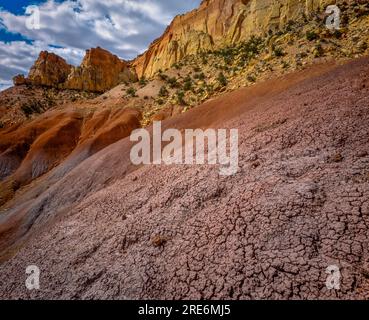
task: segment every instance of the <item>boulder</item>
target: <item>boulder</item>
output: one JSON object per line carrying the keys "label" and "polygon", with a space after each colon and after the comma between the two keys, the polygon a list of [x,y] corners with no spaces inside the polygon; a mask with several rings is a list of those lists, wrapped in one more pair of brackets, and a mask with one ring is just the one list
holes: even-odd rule
{"label": "boulder", "polygon": [[13,82],[15,86],[25,85],[29,83],[28,78],[27,80],[23,74],[19,74],[21,75],[18,75],[14,77],[13,78]]}

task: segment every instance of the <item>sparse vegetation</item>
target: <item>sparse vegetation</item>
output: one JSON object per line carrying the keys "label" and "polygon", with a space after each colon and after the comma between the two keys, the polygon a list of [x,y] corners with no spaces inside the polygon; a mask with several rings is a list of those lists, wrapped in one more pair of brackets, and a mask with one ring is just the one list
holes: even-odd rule
{"label": "sparse vegetation", "polygon": [[126,91],[126,93],[128,96],[135,97],[136,95],[136,89],[132,87],[129,87]]}
{"label": "sparse vegetation", "polygon": [[162,86],[159,91],[159,97],[166,97],[170,94],[169,93],[166,87],[164,86]]}
{"label": "sparse vegetation", "polygon": [[147,79],[143,76],[144,77],[141,77],[139,81],[139,85],[142,87],[146,86],[147,82],[148,83]]}
{"label": "sparse vegetation", "polygon": [[252,75],[248,75],[247,78],[248,81],[252,83],[256,82],[256,77]]}
{"label": "sparse vegetation", "polygon": [[187,104],[185,100],[184,101],[185,93],[183,91],[179,90],[177,90],[176,95],[177,100],[178,104],[182,105],[186,105]]}
{"label": "sparse vegetation", "polygon": [[163,73],[161,69],[159,73],[159,78],[163,81],[167,81],[168,80],[168,76],[164,73]]}
{"label": "sparse vegetation", "polygon": [[42,106],[39,101],[35,100],[33,100],[27,103],[24,103],[21,107],[22,112],[27,116],[25,117],[29,117],[33,114],[38,114],[42,112],[43,110]]}
{"label": "sparse vegetation", "polygon": [[309,41],[313,41],[319,38],[318,34],[316,32],[309,30],[311,31],[307,31],[306,34],[306,39]]}
{"label": "sparse vegetation", "polygon": [[221,72],[220,72],[217,79],[219,83],[222,87],[226,86],[228,83],[227,79],[223,73]]}
{"label": "sparse vegetation", "polygon": [[183,87],[184,91],[189,91],[193,89],[193,85],[192,80],[190,76],[187,76],[184,80],[184,85]]}
{"label": "sparse vegetation", "polygon": [[201,73],[198,73],[194,75],[194,79],[203,80],[205,79],[205,75],[202,71]]}
{"label": "sparse vegetation", "polygon": [[282,48],[280,47],[274,47],[273,50],[273,55],[276,57],[283,57],[285,54]]}
{"label": "sparse vegetation", "polygon": [[178,87],[178,82],[176,77],[171,77],[167,79],[167,82],[170,87],[170,88],[174,88]]}
{"label": "sparse vegetation", "polygon": [[317,44],[314,49],[313,51],[314,57],[317,57],[315,58],[323,56],[324,52],[323,48],[321,44]]}

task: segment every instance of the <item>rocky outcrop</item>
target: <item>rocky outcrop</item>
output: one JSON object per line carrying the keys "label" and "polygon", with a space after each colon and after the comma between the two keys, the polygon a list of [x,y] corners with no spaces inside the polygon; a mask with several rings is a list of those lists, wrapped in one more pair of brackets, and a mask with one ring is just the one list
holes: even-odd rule
{"label": "rocky outcrop", "polygon": [[336,1],[326,0],[212,0],[203,0],[199,8],[181,16],[177,16],[161,37],[152,43],[147,51],[133,62],[138,75],[152,76],[157,70],[169,68],[174,63],[179,61],[184,57],[191,54],[196,54],[248,39],[253,35],[260,35],[265,34],[270,30],[275,30],[283,27],[288,21],[293,20],[302,15],[321,8]]}
{"label": "rocky outcrop", "polygon": [[128,63],[120,59],[108,51],[98,47],[86,51],[86,54],[81,65],[77,67],[71,66],[62,58],[55,54],[46,51],[42,51],[30,71],[27,79],[23,75],[19,75],[13,78],[13,81],[16,86],[28,84],[39,86],[43,86],[64,89],[82,90],[92,92],[104,92],[112,88],[122,82],[129,82],[137,79],[136,74],[130,70]]}
{"label": "rocky outcrop", "polygon": [[57,87],[64,82],[67,78],[70,72],[72,67],[62,58],[54,53],[50,53],[46,51],[42,51],[39,56],[35,63],[30,70],[28,77],[28,81],[34,85],[38,85],[52,87]]}
{"label": "rocky outcrop", "polygon": [[80,67],[74,67],[69,75],[64,87],[68,89],[72,89],[97,92],[103,92],[112,88],[122,82],[128,82],[136,79],[135,75],[129,70],[127,62],[120,59],[116,56],[105,50],[99,47],[85,51],[87,52]]}
{"label": "rocky outcrop", "polygon": [[21,74],[18,75],[14,77],[13,78],[13,82],[15,86],[25,85],[29,83],[29,80],[25,78],[25,76]]}

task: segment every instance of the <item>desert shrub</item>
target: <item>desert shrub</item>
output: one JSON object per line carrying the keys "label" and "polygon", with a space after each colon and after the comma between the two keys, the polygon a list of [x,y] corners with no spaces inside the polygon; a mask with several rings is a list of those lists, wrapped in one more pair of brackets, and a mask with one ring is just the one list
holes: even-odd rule
{"label": "desert shrub", "polygon": [[282,67],[285,69],[289,68],[289,66],[290,66],[288,62],[284,61],[282,61]]}
{"label": "desert shrub", "polygon": [[364,42],[360,44],[359,49],[363,52],[367,50],[368,48],[368,44],[365,42]]}
{"label": "desert shrub", "polygon": [[144,76],[140,78],[139,83],[139,84],[141,87],[145,86],[148,82]]}
{"label": "desert shrub", "polygon": [[24,103],[21,107],[22,112],[28,117],[35,113],[37,114],[42,112],[42,107],[39,101],[34,100],[27,103]]}
{"label": "desert shrub", "polygon": [[135,97],[136,95],[136,91],[133,87],[129,87],[126,91],[126,94],[132,97]]}
{"label": "desert shrub", "polygon": [[194,75],[194,78],[200,80],[204,80],[205,79],[205,75],[202,71],[201,73],[198,73]]}
{"label": "desert shrub", "polygon": [[320,57],[324,55],[324,51],[323,47],[319,44],[317,44],[314,49],[313,54],[314,52],[314,57]]}
{"label": "desert shrub", "polygon": [[177,102],[181,105],[185,105],[187,104],[185,100],[184,99],[185,95],[184,91],[180,90],[179,89],[176,93]]}
{"label": "desert shrub", "polygon": [[175,63],[171,66],[175,69],[178,70],[182,69],[183,65],[180,63]]}
{"label": "desert shrub", "polygon": [[256,80],[255,76],[252,75],[248,75],[247,78],[248,81],[253,83],[257,81]]}
{"label": "desert shrub", "polygon": [[262,38],[254,36],[252,36],[249,40],[241,44],[240,50],[242,51],[243,55],[243,57],[252,58],[259,54],[262,48],[263,41]]}
{"label": "desert shrub", "polygon": [[222,72],[220,72],[217,78],[218,81],[220,85],[224,87],[225,86],[226,86],[228,82],[225,76]]}
{"label": "desert shrub", "polygon": [[176,77],[172,77],[170,78],[169,79],[168,77],[167,82],[171,88],[179,87],[178,86],[178,82]]}
{"label": "desert shrub", "polygon": [[193,85],[192,80],[190,76],[187,76],[184,80],[183,90],[186,91],[190,91],[193,87]]}
{"label": "desert shrub", "polygon": [[238,61],[238,65],[240,68],[244,68],[246,64],[245,60],[241,59]]}
{"label": "desert shrub", "polygon": [[164,81],[167,81],[168,80],[168,76],[161,71],[159,74],[159,78]]}
{"label": "desert shrub", "polygon": [[5,125],[4,124],[1,120],[0,122],[0,129],[3,129]]}
{"label": "desert shrub", "polygon": [[162,97],[166,97],[170,94],[169,93],[165,86],[162,86],[159,91],[159,96]]}
{"label": "desert shrub", "polygon": [[216,52],[216,56],[217,55],[223,58],[225,63],[227,64],[231,62],[236,54],[237,52],[236,47],[226,46],[228,47],[223,48]]}
{"label": "desert shrub", "polygon": [[343,34],[342,31],[335,29],[337,30],[334,30],[333,36],[337,39],[341,39]]}
{"label": "desert shrub", "polygon": [[214,89],[213,85],[209,84],[208,83],[205,87],[205,88],[209,95],[210,93],[210,95],[213,94],[214,90]]}
{"label": "desert shrub", "polygon": [[307,31],[306,34],[306,38],[308,41],[312,41],[318,39],[318,34],[316,32],[312,31]]}
{"label": "desert shrub", "polygon": [[285,54],[282,48],[278,47],[274,47],[273,49],[273,53],[275,57],[283,57]]}
{"label": "desert shrub", "polygon": [[160,105],[163,105],[164,104],[164,100],[160,98],[155,101]]}
{"label": "desert shrub", "polygon": [[285,28],[285,32],[291,32],[293,29],[293,27],[295,23],[293,20],[289,20],[286,25]]}

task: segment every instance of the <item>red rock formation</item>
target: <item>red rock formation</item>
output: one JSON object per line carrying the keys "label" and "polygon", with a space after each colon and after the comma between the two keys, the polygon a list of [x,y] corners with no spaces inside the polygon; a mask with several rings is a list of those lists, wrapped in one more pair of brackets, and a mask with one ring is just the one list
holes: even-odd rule
{"label": "red rock formation", "polygon": [[108,51],[98,47],[86,51],[86,54],[80,67],[73,67],[67,63],[64,59],[52,53],[46,51],[42,51],[32,68],[27,79],[23,75],[19,75],[13,78],[14,85],[19,85],[30,84],[40,86],[45,86],[63,89],[70,89],[94,92],[104,92],[112,88],[122,82],[126,82],[135,81],[137,78],[136,74],[130,70],[128,63],[120,59]]}
{"label": "red rock formation", "polygon": [[73,68],[72,71],[64,85],[64,88],[98,92],[103,92],[112,88],[122,82],[127,82],[135,80],[135,76],[130,71],[127,63],[116,56],[105,50],[98,47],[86,51],[86,54],[80,67]]}
{"label": "red rock formation", "polygon": [[57,87],[64,82],[67,78],[71,70],[71,67],[64,59],[53,53],[50,53],[46,51],[42,51],[39,56],[35,63],[30,70],[28,77],[29,82],[35,85],[39,85],[53,87]]}
{"label": "red rock formation", "polygon": [[24,85],[29,83],[29,80],[25,78],[25,76],[21,74],[19,75],[18,75],[14,77],[13,78],[13,82],[15,86],[17,86]]}

